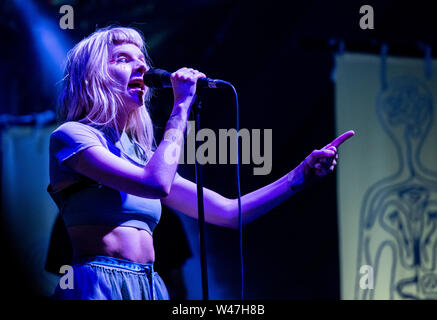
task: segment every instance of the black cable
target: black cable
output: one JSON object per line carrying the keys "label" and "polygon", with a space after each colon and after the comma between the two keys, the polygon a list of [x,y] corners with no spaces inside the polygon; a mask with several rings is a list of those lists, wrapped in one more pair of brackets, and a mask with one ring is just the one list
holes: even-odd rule
{"label": "black cable", "polygon": [[240,258],[240,276],[241,280],[240,289],[240,299],[244,301],[244,285],[243,250],[243,234],[242,230],[243,224],[242,218],[241,201],[240,178],[239,151],[239,141],[238,137],[239,129],[239,107],[238,96],[237,92],[235,88],[231,83],[221,80],[216,80],[217,83],[226,85],[230,87],[233,91],[235,96],[236,110],[236,155],[237,159],[236,164],[237,191],[238,195],[238,209],[239,231],[239,236]]}
{"label": "black cable", "polygon": [[240,296],[241,300],[244,300],[244,282],[243,259],[243,245],[242,230],[243,224],[242,220],[241,199],[240,181],[239,160],[239,141],[238,137],[239,129],[239,109],[238,96],[235,88],[231,85],[235,95],[236,109],[236,129],[237,133],[236,138],[237,142],[236,143],[237,154],[236,173],[237,181],[238,203],[239,225],[239,232],[240,254],[240,269],[241,283]]}
{"label": "black cable", "polygon": [[240,295],[240,299],[244,301],[244,279],[243,258],[243,239],[242,234],[243,236],[242,227],[243,227],[241,205],[241,192],[240,187],[239,152],[239,139],[238,135],[239,131],[239,108],[238,95],[236,90],[232,84],[224,81],[219,81],[231,87],[233,91],[235,96],[236,110],[236,155],[237,159],[236,166],[237,190],[238,194],[238,206],[239,228],[239,236],[240,258],[240,276],[241,280]]}

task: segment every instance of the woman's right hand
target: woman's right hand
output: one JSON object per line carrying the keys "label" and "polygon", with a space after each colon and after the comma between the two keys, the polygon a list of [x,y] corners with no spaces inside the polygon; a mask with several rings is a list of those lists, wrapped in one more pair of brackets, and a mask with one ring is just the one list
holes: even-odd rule
{"label": "woman's right hand", "polygon": [[190,68],[184,67],[171,74],[170,78],[172,83],[174,98],[174,107],[181,111],[186,112],[186,115],[188,115],[195,98],[197,80],[200,78],[204,78],[207,76],[197,70]]}

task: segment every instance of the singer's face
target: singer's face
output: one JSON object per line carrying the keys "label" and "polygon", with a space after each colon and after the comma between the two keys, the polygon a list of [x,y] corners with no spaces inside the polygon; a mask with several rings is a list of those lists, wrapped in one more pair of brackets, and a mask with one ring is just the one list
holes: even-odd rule
{"label": "singer's face", "polygon": [[144,73],[149,69],[145,61],[144,55],[136,45],[128,43],[112,46],[112,48],[109,59],[109,70],[112,76],[117,82],[120,88],[123,92],[123,100],[128,112],[144,105],[144,100],[146,92],[148,88],[144,86],[143,79]]}

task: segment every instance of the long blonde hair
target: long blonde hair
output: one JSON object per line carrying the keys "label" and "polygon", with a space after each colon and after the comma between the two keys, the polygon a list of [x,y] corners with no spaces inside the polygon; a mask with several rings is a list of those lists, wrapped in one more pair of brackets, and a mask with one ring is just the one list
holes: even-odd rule
{"label": "long blonde hair", "polygon": [[[151,61],[146,49],[144,40],[140,32],[132,28],[110,27],[99,29],[81,41],[70,50],[68,54],[60,94],[58,100],[57,116],[60,122],[77,121],[91,125],[102,129],[113,128],[118,135],[117,120],[117,112],[122,112],[122,103],[121,91],[109,73],[108,63],[111,46],[124,43],[130,43],[136,45],[144,54],[147,66],[151,68]],[[125,131],[136,147],[134,151],[145,161],[150,158],[153,153],[154,141],[153,124],[147,108],[149,104],[152,90],[149,88],[146,95],[145,104],[141,107],[136,109],[129,114]]]}

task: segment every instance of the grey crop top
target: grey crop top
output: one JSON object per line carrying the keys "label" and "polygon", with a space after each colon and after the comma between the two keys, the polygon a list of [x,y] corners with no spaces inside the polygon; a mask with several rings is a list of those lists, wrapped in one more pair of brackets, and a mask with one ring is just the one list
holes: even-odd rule
{"label": "grey crop top", "polygon": [[[81,225],[129,226],[145,230],[151,234],[160,219],[161,213],[161,203],[159,199],[144,198],[129,194],[107,187],[80,174],[65,165],[64,161],[75,154],[92,146],[103,146],[112,153],[138,166],[143,167],[144,163],[135,153],[136,146],[131,142],[127,134],[123,132],[119,141],[115,140],[113,129],[99,130],[83,123],[71,121],[63,124],[56,129],[50,136],[50,183],[47,190],[57,205],[67,227]],[[51,186],[60,181],[75,181],[71,186],[59,191],[54,192]]]}

